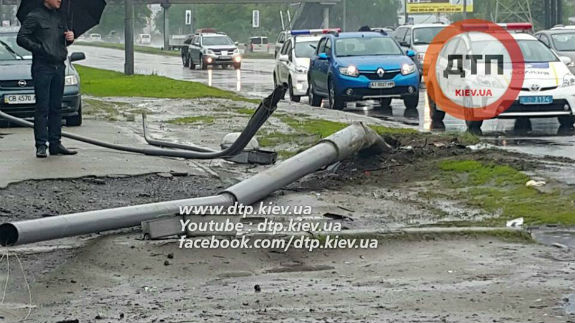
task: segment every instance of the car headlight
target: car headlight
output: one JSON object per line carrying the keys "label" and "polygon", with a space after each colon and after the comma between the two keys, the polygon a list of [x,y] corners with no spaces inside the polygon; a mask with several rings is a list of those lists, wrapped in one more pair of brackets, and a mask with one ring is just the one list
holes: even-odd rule
{"label": "car headlight", "polygon": [[212,50],[208,50],[210,49],[206,50],[206,54],[211,55],[215,55],[215,52]]}
{"label": "car headlight", "polygon": [[342,75],[344,75],[353,77],[357,77],[359,76],[359,72],[358,68],[354,65],[349,65],[351,66],[344,67],[340,67],[339,70]]}
{"label": "car headlight", "polygon": [[405,63],[407,64],[403,64],[401,68],[401,74],[404,75],[408,75],[415,72],[416,68],[417,67],[413,64],[409,64]]}
{"label": "car headlight", "polygon": [[234,49],[233,54],[239,54],[240,53],[239,49],[235,48],[237,49]]}
{"label": "car headlight", "polygon": [[68,86],[78,85],[78,78],[74,75],[69,75],[65,77],[65,85]]}
{"label": "car headlight", "polygon": [[575,86],[575,77],[574,75],[569,73],[570,74],[565,75],[563,79],[563,82],[562,87],[566,87]]}
{"label": "car headlight", "polygon": [[299,73],[306,73],[308,72],[308,68],[305,66],[296,66],[296,72]]}

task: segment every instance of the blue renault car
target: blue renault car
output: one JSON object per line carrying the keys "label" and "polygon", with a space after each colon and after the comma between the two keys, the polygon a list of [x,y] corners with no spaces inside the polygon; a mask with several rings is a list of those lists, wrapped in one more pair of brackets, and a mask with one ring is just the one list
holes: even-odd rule
{"label": "blue renault car", "polygon": [[378,100],[383,108],[389,108],[392,99],[402,99],[407,109],[416,109],[419,101],[419,91],[420,77],[418,69],[411,58],[416,54],[410,50],[405,53],[393,38],[377,32],[351,32],[325,35],[319,42],[314,56],[311,60],[310,68],[308,73],[310,102],[312,106],[320,106],[324,97],[329,100],[329,108],[340,110],[344,108],[347,102],[366,100]]}

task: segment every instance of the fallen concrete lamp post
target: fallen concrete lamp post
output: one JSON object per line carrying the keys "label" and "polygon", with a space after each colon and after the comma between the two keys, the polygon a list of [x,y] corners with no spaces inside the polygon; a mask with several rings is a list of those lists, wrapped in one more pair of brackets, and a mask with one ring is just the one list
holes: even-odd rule
{"label": "fallen concrete lamp post", "polygon": [[101,232],[137,226],[144,222],[162,217],[179,215],[181,206],[231,206],[237,203],[249,205],[261,200],[275,191],[323,167],[347,158],[364,149],[369,149],[378,152],[385,152],[389,147],[377,133],[360,123],[356,123],[322,140],[315,146],[275,166],[229,188],[220,194],[214,196],[181,200],[78,213],[38,219],[0,224],[0,244],[4,246],[19,245],[85,234]]}
{"label": "fallen concrete lamp post", "polygon": [[[287,90],[287,86],[279,85],[270,96],[263,100],[252,116],[244,130],[235,142],[226,149],[217,151],[201,147],[195,147],[195,149],[180,150],[149,148],[141,148],[129,146],[124,146],[110,143],[86,137],[65,132],[62,132],[62,136],[67,138],[110,149],[153,156],[172,157],[191,159],[205,159],[228,158],[242,153],[244,149],[263,125],[276,110],[279,100],[284,97]],[[12,123],[27,127],[34,127],[33,123],[27,121],[10,115],[0,111],[0,117],[5,119]]]}

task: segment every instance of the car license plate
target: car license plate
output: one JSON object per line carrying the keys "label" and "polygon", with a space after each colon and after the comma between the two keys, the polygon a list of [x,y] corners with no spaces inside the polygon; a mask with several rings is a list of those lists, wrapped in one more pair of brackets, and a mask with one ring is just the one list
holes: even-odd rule
{"label": "car license plate", "polygon": [[520,104],[527,105],[543,105],[552,104],[553,102],[553,97],[551,96],[520,96],[519,99]]}
{"label": "car license plate", "polygon": [[228,51],[222,51],[221,54],[223,56],[227,56],[228,55]]}
{"label": "car license plate", "polygon": [[221,56],[220,59],[223,60],[228,60],[232,58],[229,56]]}
{"label": "car license plate", "polygon": [[371,82],[370,84],[370,88],[375,89],[384,89],[391,88],[395,87],[395,83],[392,81],[381,81],[377,82]]}
{"label": "car license plate", "polygon": [[4,98],[4,103],[9,104],[35,104],[36,102],[35,95],[33,94],[15,94],[13,95],[5,95]]}

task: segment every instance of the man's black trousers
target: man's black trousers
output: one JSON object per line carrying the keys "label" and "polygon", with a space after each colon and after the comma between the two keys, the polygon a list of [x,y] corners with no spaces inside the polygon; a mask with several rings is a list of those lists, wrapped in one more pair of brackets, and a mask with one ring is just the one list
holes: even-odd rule
{"label": "man's black trousers", "polygon": [[36,106],[35,110],[34,129],[36,147],[41,146],[45,146],[47,142],[54,146],[60,143],[61,137],[62,116],[61,112],[62,106],[62,101],[65,83],[65,64],[51,64],[34,62],[32,68],[32,72],[35,88]]}

